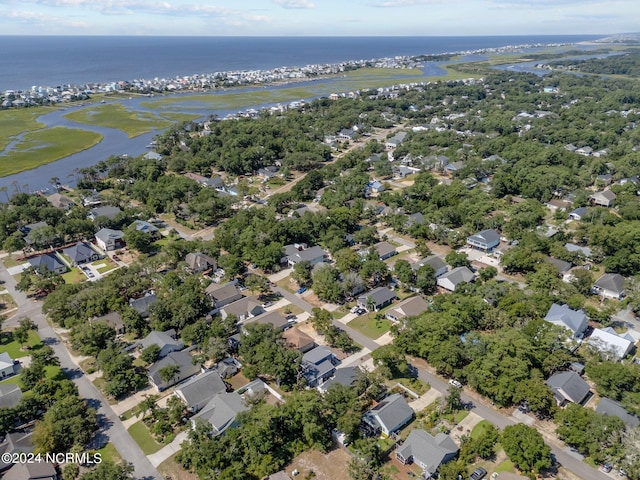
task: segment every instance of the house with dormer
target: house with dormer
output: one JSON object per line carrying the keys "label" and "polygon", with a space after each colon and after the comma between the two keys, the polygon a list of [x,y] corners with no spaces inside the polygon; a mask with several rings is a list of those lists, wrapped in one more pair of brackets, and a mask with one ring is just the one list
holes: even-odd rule
{"label": "house with dormer", "polygon": [[588,317],[586,315],[583,310],[573,310],[565,304],[561,305],[554,303],[550,308],[545,317],[544,320],[570,331],[574,339],[582,339],[587,328]]}

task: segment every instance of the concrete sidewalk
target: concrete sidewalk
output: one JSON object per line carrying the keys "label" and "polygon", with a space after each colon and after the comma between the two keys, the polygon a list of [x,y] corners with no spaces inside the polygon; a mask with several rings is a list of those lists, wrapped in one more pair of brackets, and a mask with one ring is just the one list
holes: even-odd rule
{"label": "concrete sidewalk", "polygon": [[185,432],[180,432],[172,442],[159,450],[159,451],[153,454],[147,456],[148,459],[155,468],[164,461],[176,453],[181,449],[181,445],[188,437],[188,431],[183,431]]}

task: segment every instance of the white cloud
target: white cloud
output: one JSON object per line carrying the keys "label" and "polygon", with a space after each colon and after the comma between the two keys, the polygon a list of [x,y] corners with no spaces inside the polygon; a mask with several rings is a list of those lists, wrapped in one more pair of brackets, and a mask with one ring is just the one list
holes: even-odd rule
{"label": "white cloud", "polygon": [[452,3],[450,2],[445,2],[441,0],[389,0],[387,1],[372,3],[371,6],[379,8],[389,8],[408,7],[422,5],[442,3]]}
{"label": "white cloud", "polygon": [[313,3],[308,0],[275,0],[275,3],[287,9],[311,9],[315,7]]}

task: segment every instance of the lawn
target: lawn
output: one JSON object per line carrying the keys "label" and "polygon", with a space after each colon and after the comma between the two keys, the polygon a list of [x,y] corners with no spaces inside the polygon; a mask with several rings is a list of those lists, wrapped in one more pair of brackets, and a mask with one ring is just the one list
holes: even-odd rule
{"label": "lawn", "polygon": [[369,312],[356,318],[348,323],[348,325],[364,335],[372,339],[376,339],[389,331],[391,326],[391,322],[385,318],[381,319],[378,319],[372,314],[370,319],[369,317]]}
{"label": "lawn", "polygon": [[486,420],[482,420],[473,428],[470,434],[471,439],[475,439],[479,437],[491,424],[491,423]]}
{"label": "lawn", "polygon": [[24,259],[20,259],[20,260],[12,255],[9,255],[3,258],[2,257],[2,262],[5,267],[5,268],[9,268],[20,265],[24,263],[25,263]]}
{"label": "lawn", "polygon": [[80,283],[86,280],[88,278],[78,268],[74,268],[67,272],[61,275],[66,283],[69,284]]}
{"label": "lawn", "polygon": [[150,455],[161,449],[164,445],[156,441],[149,432],[147,428],[142,421],[138,421],[131,426],[128,431],[131,436],[138,444],[146,455]]}
{"label": "lawn", "polygon": [[[60,379],[65,377],[62,371],[59,366],[45,366],[45,378],[50,379]],[[27,390],[21,382],[21,375],[17,374],[19,375],[14,375],[0,382],[0,384],[16,384],[21,388],[23,392]]]}
{"label": "lawn", "polygon": [[14,148],[0,156],[0,177],[6,176],[35,168],[41,165],[49,163],[87,149],[99,143],[103,138],[101,134],[84,130],[58,126],[50,128],[27,132]]}
{"label": "lawn", "polygon": [[98,269],[97,270],[101,275],[118,267],[114,262],[107,257],[103,258],[105,259],[98,260],[90,264]]}
{"label": "lawn", "polygon": [[[0,343],[0,353],[8,353],[12,359],[23,357],[30,355],[29,350],[21,350],[21,346],[18,342],[13,340],[11,332],[6,332],[2,334],[2,343]],[[41,343],[39,336],[35,330],[30,330],[27,344],[31,347]]]}
{"label": "lawn", "polygon": [[112,443],[107,443],[106,445],[97,451],[97,453],[100,453],[102,460],[109,460],[115,463],[120,463],[122,459],[116,449]]}
{"label": "lawn", "polygon": [[119,103],[110,103],[108,104],[96,105],[69,113],[65,117],[76,122],[121,130],[125,132],[130,138],[144,134],[156,129],[163,129],[170,126],[174,123],[191,120],[199,117],[199,115],[182,114],[174,113],[166,113],[156,114],[149,112],[134,111]]}

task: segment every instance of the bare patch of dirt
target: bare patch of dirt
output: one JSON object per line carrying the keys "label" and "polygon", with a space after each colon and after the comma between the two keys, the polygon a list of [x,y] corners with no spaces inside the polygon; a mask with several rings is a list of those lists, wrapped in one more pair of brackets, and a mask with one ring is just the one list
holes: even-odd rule
{"label": "bare patch of dirt", "polygon": [[158,472],[161,474],[163,479],[170,480],[199,480],[198,476],[183,469],[179,464],[174,461],[174,455],[169,458],[160,464],[157,468]]}
{"label": "bare patch of dirt", "polygon": [[[300,474],[295,478],[313,478],[316,480],[334,480],[348,477],[348,464],[351,457],[343,448],[337,448],[325,454],[315,450],[307,451],[296,457],[286,469],[286,472],[293,478],[292,474],[293,470],[297,470]],[[315,475],[314,477],[308,476],[312,470]]]}

